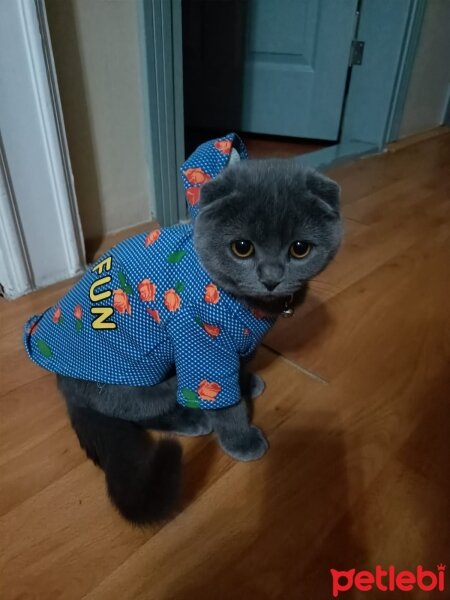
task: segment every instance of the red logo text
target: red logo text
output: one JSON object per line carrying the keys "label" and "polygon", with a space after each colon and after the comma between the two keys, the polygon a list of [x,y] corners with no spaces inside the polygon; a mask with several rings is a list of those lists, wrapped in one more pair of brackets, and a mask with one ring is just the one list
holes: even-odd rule
{"label": "red logo text", "polygon": [[374,589],[382,591],[394,591],[398,590],[407,592],[415,589],[419,589],[423,591],[430,591],[437,590],[441,592],[445,590],[445,565],[439,564],[436,571],[426,570],[421,566],[418,566],[415,571],[402,570],[397,572],[394,566],[390,566],[385,570],[379,565],[377,565],[374,572],[366,570],[358,571],[351,569],[347,571],[330,570],[332,578],[332,594],[335,599],[341,594],[355,588],[363,592],[369,592]]}

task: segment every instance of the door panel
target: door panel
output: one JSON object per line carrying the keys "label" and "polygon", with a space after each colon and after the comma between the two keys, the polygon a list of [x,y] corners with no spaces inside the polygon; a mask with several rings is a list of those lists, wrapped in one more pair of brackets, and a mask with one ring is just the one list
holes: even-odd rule
{"label": "door panel", "polygon": [[355,24],[357,0],[222,0],[216,3],[209,0],[183,0],[184,101],[186,130],[199,131],[202,140],[202,130],[233,130],[267,134],[335,140],[338,136],[351,44]]}
{"label": "door panel", "polygon": [[247,27],[247,40],[244,67],[241,129],[250,132],[335,140],[338,136],[351,41],[353,36],[357,0],[276,0],[251,0],[248,4]]}
{"label": "door panel", "polygon": [[249,4],[248,23],[248,51],[250,55],[262,55],[268,60],[272,59],[289,62],[290,57],[307,65],[311,62],[314,37],[314,29],[317,22],[319,7],[319,2],[308,0],[279,0],[276,4],[268,0],[251,0]]}

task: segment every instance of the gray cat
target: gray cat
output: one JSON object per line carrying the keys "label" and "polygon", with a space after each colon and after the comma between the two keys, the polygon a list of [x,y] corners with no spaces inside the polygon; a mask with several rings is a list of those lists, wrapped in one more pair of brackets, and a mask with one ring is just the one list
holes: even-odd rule
{"label": "gray cat", "polygon": [[[193,225],[193,240],[200,262],[215,284],[246,306],[274,317],[291,310],[303,300],[309,280],[325,268],[336,253],[341,239],[338,184],[313,170],[303,168],[297,160],[285,159],[240,161],[230,165],[216,178],[202,186],[198,215]],[[265,386],[261,379],[246,372],[243,364],[240,375],[241,401],[231,407],[218,410],[196,410],[182,406],[176,400],[177,379],[174,369],[164,382],[153,386],[131,386],[104,384],[58,375],[58,385],[66,400],[72,424],[87,455],[105,471],[108,491],[112,501],[124,517],[135,523],[146,523],[168,518],[178,506],[181,454],[180,446],[172,439],[164,439],[155,444],[148,435],[146,428],[196,437],[214,432],[222,449],[235,459],[245,461],[258,459],[266,452],[268,445],[263,433],[249,422],[247,400],[260,394]]]}

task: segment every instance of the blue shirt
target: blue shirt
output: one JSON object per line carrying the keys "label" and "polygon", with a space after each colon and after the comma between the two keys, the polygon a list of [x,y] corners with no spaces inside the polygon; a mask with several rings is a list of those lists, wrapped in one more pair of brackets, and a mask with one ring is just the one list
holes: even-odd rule
{"label": "blue shirt", "polygon": [[[274,320],[251,311],[214,283],[200,263],[193,244],[193,226],[189,224],[159,229],[127,239],[102,256],[73,288],[55,305],[40,315],[32,317],[25,326],[24,341],[28,354],[35,362],[51,371],[72,377],[106,383],[140,386],[157,384],[165,379],[175,366],[178,380],[177,400],[181,405],[205,409],[230,407],[240,400],[239,377],[240,360],[250,357]],[[202,145],[181,168],[191,214],[196,217],[198,198],[190,189],[198,190],[206,180],[217,175],[228,162],[232,144],[243,158],[247,157],[241,141],[234,134]]]}

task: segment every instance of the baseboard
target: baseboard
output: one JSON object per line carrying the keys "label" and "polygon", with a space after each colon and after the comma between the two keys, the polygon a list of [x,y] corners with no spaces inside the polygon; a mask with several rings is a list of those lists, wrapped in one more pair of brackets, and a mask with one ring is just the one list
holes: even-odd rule
{"label": "baseboard", "polygon": [[413,135],[409,136],[405,138],[398,140],[387,145],[386,149],[390,152],[394,152],[424,141],[450,133],[450,127],[444,125]]}
{"label": "baseboard", "polygon": [[318,169],[328,168],[357,158],[365,155],[378,152],[379,150],[375,145],[363,142],[355,141],[348,141],[299,156],[298,160],[302,165]]}

